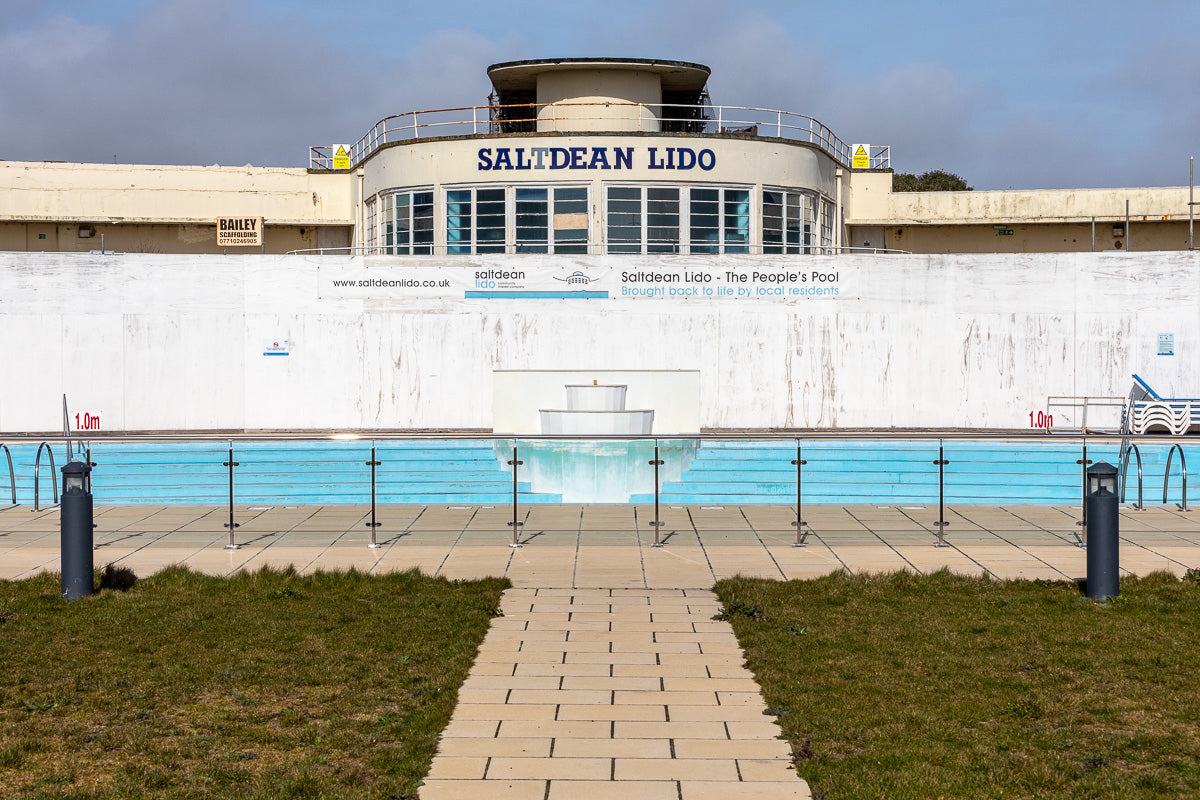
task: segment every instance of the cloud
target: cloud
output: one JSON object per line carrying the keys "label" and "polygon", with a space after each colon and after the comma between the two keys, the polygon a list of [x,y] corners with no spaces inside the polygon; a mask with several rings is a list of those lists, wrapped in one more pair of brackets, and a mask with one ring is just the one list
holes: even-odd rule
{"label": "cloud", "polygon": [[[1200,94],[1193,88],[1200,60],[1181,23],[1175,30],[1133,21],[1119,42],[1098,41],[1084,18],[1079,34],[1061,32],[1052,13],[1014,56],[1002,40],[945,22],[935,46],[915,48],[913,39],[926,23],[919,8],[897,34],[839,27],[840,9],[792,2],[592,0],[554,6],[523,0],[503,6],[367,5],[345,25],[329,25],[329,6],[305,0],[284,7],[272,0],[126,0],[104,10],[80,0],[55,4],[56,14],[29,0],[0,0],[0,154],[0,158],[211,164],[304,165],[309,145],[354,141],[381,117],[416,109],[485,104],[490,87],[483,70],[496,61],[563,56],[632,56],[698,61],[714,68],[709,87],[715,104],[777,108],[814,116],[846,141],[890,145],[895,169],[916,172],[940,167],[960,174],[978,188],[1177,184],[1186,181],[1186,156],[1198,148]],[[1174,2],[1181,20],[1195,17],[1188,3]],[[374,20],[373,30],[355,27]]]}
{"label": "cloud", "polygon": [[485,65],[518,49],[519,45],[492,42],[469,31],[441,30],[424,37],[402,57],[372,61],[332,47],[298,22],[257,20],[234,1],[174,0],[152,5],[135,18],[109,26],[90,25],[62,16],[30,21],[25,27],[0,36],[0,74],[22,76],[0,84],[0,106],[18,112],[0,117],[0,159],[23,160],[119,161],[139,163],[306,165],[308,146],[355,140],[381,117],[407,109],[486,104]]}

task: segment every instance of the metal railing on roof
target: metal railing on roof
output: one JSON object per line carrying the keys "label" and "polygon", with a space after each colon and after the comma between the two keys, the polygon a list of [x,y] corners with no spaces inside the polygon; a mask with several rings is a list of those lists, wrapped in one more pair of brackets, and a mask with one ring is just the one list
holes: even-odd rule
{"label": "metal railing on roof", "polygon": [[[533,132],[559,132],[560,122],[566,134],[582,128],[593,133],[597,122],[616,122],[621,126],[617,132],[670,132],[782,138],[816,145],[844,167],[852,164],[851,146],[839,138],[824,124],[810,116],[777,109],[734,106],[603,102],[477,106],[405,112],[383,118],[349,148],[349,168],[355,168],[383,145],[426,138]],[[334,144],[310,147],[309,164],[311,169],[334,170]],[[890,147],[872,145],[869,165],[871,169],[890,169]],[[637,112],[626,117],[615,117],[612,109],[626,107]],[[587,108],[604,109],[604,113],[588,115]],[[560,116],[559,110],[568,110],[567,114]]]}
{"label": "metal railing on roof", "polygon": [[[745,245],[740,252],[727,254],[734,255],[832,255],[846,254],[869,255],[912,255],[911,251],[878,247],[815,245],[788,245],[789,252],[780,252],[782,245]],[[372,245],[368,246],[349,246],[300,249],[287,251],[286,255],[355,256],[414,255],[408,252],[409,246]],[[600,242],[572,243],[569,250],[559,250],[557,254],[616,255],[627,255],[625,253],[610,252],[608,244]],[[423,251],[415,255],[468,255],[460,253],[449,253],[451,247],[458,248],[462,245],[417,245]],[[504,254],[546,253],[546,249],[536,250],[522,249],[520,245],[505,246]],[[648,255],[680,255],[681,249],[671,250],[651,250]],[[720,257],[717,253],[698,253],[694,251],[689,254],[695,256]],[[587,253],[581,253],[578,248],[585,248]],[[645,255],[641,253],[627,253],[630,255]],[[622,246],[629,243],[621,243],[617,246]]]}

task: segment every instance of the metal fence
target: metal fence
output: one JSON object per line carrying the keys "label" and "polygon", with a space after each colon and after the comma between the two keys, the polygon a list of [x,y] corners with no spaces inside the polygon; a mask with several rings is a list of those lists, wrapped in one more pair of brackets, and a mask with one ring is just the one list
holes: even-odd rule
{"label": "metal fence", "polygon": [[[647,132],[679,132],[780,138],[812,144],[823,150],[839,164],[847,167],[852,164],[851,146],[835,135],[827,126],[810,116],[778,109],[717,105],[645,104],[617,102],[572,103],[477,106],[405,112],[383,118],[349,148],[349,167],[355,167],[384,145],[427,138],[558,130],[559,123],[591,129],[598,122],[620,122],[620,131]],[[334,170],[334,144],[310,147],[309,164],[311,169]],[[890,147],[874,145],[868,155],[870,169],[890,169]],[[632,114],[617,118],[612,111],[626,106]],[[589,114],[587,109],[594,109],[601,113]]]}
{"label": "metal fence", "polygon": [[[803,546],[808,534],[803,508],[817,504],[865,504],[920,509],[940,545],[946,540],[948,505],[1053,503],[1083,510],[1087,466],[1103,459],[1120,466],[1122,490],[1142,510],[1146,493],[1186,510],[1189,485],[1186,456],[1198,457],[1200,437],[1088,435],[855,432],[805,432],[801,434],[710,434],[686,437],[607,437],[384,433],[103,436],[84,444],[57,437],[11,436],[3,443],[13,506],[58,502],[52,453],[91,461],[96,503],[199,503],[228,506],[229,546],[236,546],[237,513],[248,504],[279,503],[314,504],[369,503],[372,544],[380,504],[512,506],[512,544],[520,545],[518,509],[549,503],[594,503],[641,506],[653,515],[657,543],[661,507],[709,504],[782,506],[794,510],[795,545]],[[586,484],[591,500],[570,482]],[[1137,463],[1136,485],[1129,473],[1130,463]]]}
{"label": "metal fence", "polygon": [[[780,245],[743,245],[746,253],[729,253],[733,255],[837,255],[843,254],[864,255],[912,255],[911,251],[892,248],[861,246],[789,245],[800,252],[778,253]],[[385,245],[310,248],[287,251],[286,255],[313,255],[370,256],[397,255],[398,247]],[[570,255],[577,254],[574,249],[583,250],[585,255],[604,255],[609,253],[610,244],[603,242],[572,243]],[[450,246],[443,244],[422,245],[430,251],[422,255],[449,255]],[[677,248],[670,252],[652,252],[651,255],[677,255],[681,242],[671,242]],[[509,254],[523,254],[519,247],[510,247],[505,251]],[[694,255],[720,257],[715,254],[703,253]],[[611,253],[615,255],[627,255],[624,253]]]}

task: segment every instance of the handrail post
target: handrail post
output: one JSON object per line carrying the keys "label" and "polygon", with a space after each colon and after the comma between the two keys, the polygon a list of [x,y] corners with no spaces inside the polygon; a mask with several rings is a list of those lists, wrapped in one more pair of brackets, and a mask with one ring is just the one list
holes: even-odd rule
{"label": "handrail post", "polygon": [[513,479],[512,488],[512,511],[513,519],[506,524],[512,527],[513,534],[510,546],[514,548],[522,546],[519,540],[519,531],[523,523],[518,520],[518,467],[524,463],[517,456],[517,447],[513,446],[513,458],[506,463],[512,466]]}
{"label": "handrail post", "polygon": [[792,547],[804,547],[808,532],[805,528],[807,523],[803,520],[802,503],[802,466],[808,463],[802,457],[802,448],[797,440],[796,451],[796,459],[790,463],[796,467],[796,480],[797,484],[796,497],[797,506],[796,519],[791,524],[796,527],[796,540]]}
{"label": "handrail post", "polygon": [[52,480],[52,498],[55,505],[59,504],[56,469],[52,450],[47,442],[42,442],[39,447],[35,457],[34,474],[34,511],[40,511],[39,494],[40,474],[40,462],[41,454],[44,449],[48,455]]}
{"label": "handrail post", "polygon": [[944,448],[943,441],[939,438],[939,450],[938,459],[933,463],[938,466],[939,520],[933,524],[937,529],[937,541],[934,547],[947,547],[946,543],[944,539],[944,530],[949,524],[944,517],[944,466],[950,462],[944,458]]}
{"label": "handrail post", "polygon": [[228,468],[228,505],[229,521],[223,525],[229,529],[228,541],[224,549],[235,550],[240,547],[235,540],[235,529],[241,525],[234,521],[234,468],[240,465],[234,458],[233,451],[233,441],[229,439],[228,450],[228,460],[221,464]]}
{"label": "handrail post", "polygon": [[376,537],[376,528],[381,525],[376,518],[376,469],[382,462],[376,459],[376,447],[372,442],[370,460],[365,464],[370,466],[371,482],[371,521],[365,524],[370,528],[370,542],[368,546],[369,549],[378,549],[381,545],[378,544]]}
{"label": "handrail post", "polygon": [[[1183,457],[1183,447],[1175,443],[1166,453],[1166,470],[1163,474],[1163,505],[1166,505],[1166,487],[1170,486],[1171,476],[1171,457],[1175,455],[1176,450],[1180,451],[1180,469],[1183,474],[1180,488],[1183,493],[1182,502],[1180,506],[1180,511],[1188,511],[1188,459]],[[12,501],[16,504],[16,499]],[[17,497],[14,493],[13,498]]]}
{"label": "handrail post", "polygon": [[1078,547],[1086,547],[1087,535],[1087,466],[1091,463],[1087,457],[1086,437],[1083,439],[1081,459],[1076,460],[1076,463],[1081,465],[1081,498],[1082,516],[1081,520],[1076,521],[1075,525],[1082,528],[1082,535],[1075,533]]}
{"label": "handrail post", "polygon": [[[99,465],[91,459],[91,452],[90,441],[85,446],[85,462],[91,469]],[[89,469],[86,476],[86,492],[91,495],[92,492],[92,473]]]}
{"label": "handrail post", "polygon": [[1143,495],[1143,466],[1138,444],[1132,443],[1127,445],[1120,459],[1122,466],[1119,487],[1119,502],[1124,502],[1127,484],[1128,456],[1131,451],[1137,460],[1138,478],[1138,500],[1135,506],[1136,510],[1144,510]]}
{"label": "handrail post", "polygon": [[12,502],[13,506],[17,505],[17,496],[15,480],[15,475],[11,453],[7,445],[0,443],[0,449],[4,450],[6,456],[8,469],[10,477],[10,483]]}
{"label": "handrail post", "polygon": [[661,547],[663,546],[660,536],[660,530],[663,524],[660,518],[660,467],[665,463],[660,458],[660,451],[658,442],[656,439],[654,450],[654,458],[648,463],[654,467],[654,521],[650,523],[654,530],[655,535],[654,540],[653,547]]}

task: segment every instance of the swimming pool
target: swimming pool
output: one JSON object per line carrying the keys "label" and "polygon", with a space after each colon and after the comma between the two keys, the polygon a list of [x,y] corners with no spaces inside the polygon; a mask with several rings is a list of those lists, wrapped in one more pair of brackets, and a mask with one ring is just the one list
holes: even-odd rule
{"label": "swimming pool", "polygon": [[[654,500],[654,453],[658,445],[660,502],[674,503],[791,504],[797,497],[797,446],[803,455],[800,478],[804,503],[938,503],[939,440],[945,461],[942,483],[946,503],[1078,503],[1081,483],[1081,441],[1048,436],[1015,440],[830,438],[694,439],[573,441],[534,439],[285,439],[92,441],[93,493],[97,504],[207,504],[228,502],[230,445],[234,462],[234,498],[237,503],[337,504],[370,502],[372,481],[371,454],[375,447],[375,487],[378,503],[508,504],[513,498],[512,447],[518,451],[517,498],[520,503],[596,502],[645,504]],[[1161,503],[1168,450],[1181,440],[1140,440],[1145,503]],[[18,504],[32,504],[37,443],[10,444]],[[1090,441],[1087,459],[1118,464],[1120,439]],[[50,462],[42,450],[39,496],[42,505],[52,504]],[[1181,501],[1181,461],[1177,452],[1172,458],[1168,502]],[[1200,464],[1200,447],[1187,438],[1182,450],[1189,465]],[[0,459],[0,504],[10,500],[6,462]],[[1129,467],[1127,502],[1137,499],[1136,460]],[[66,444],[53,444],[56,470],[63,465]],[[1194,473],[1188,475],[1188,492],[1195,498],[1200,487]]]}

